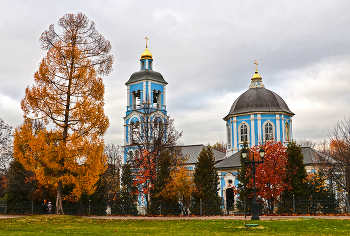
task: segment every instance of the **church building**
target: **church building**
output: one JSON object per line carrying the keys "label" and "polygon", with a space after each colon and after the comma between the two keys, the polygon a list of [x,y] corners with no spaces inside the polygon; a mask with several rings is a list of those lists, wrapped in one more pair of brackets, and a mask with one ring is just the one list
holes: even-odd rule
{"label": "church building", "polygon": [[292,139],[292,117],[295,115],[290,110],[284,100],[277,94],[265,88],[261,77],[258,73],[257,68],[258,63],[255,61],[256,68],[250,84],[249,89],[239,96],[234,102],[228,114],[224,119],[226,121],[227,133],[227,157],[228,157],[235,153],[243,147],[243,142],[246,141],[250,147],[256,146],[265,142],[274,140],[286,144]]}
{"label": "church building", "polygon": [[[258,64],[255,60],[255,72],[251,79],[251,83],[248,89],[244,92],[234,101],[228,114],[223,118],[226,123],[227,150],[226,153],[217,150],[213,150],[216,164],[215,164],[220,180],[220,187],[219,194],[227,204],[232,205],[237,196],[234,196],[233,188],[238,187],[238,181],[236,177],[241,166],[240,159],[240,151],[245,141],[251,147],[273,140],[282,143],[287,146],[289,142],[293,139],[292,124],[292,119],[295,114],[290,110],[286,103],[278,94],[265,88],[257,69]],[[165,122],[168,120],[166,104],[166,86],[168,84],[160,73],[153,70],[153,57],[147,46],[146,40],[146,48],[141,55],[140,64],[140,70],[132,74],[130,78],[125,84],[127,87],[127,98],[126,115],[124,119],[124,163],[130,154],[132,157],[138,149],[139,140],[136,139],[142,134],[146,134],[151,133],[142,131],[147,126],[150,130],[156,122]],[[197,162],[199,154],[205,146],[202,144],[181,146],[182,154],[188,158],[187,167],[189,171],[193,171]],[[304,156],[304,163],[307,167],[307,171],[313,170],[317,152],[310,148],[302,148],[302,152]],[[145,117],[148,119],[146,123]]]}
{"label": "church building", "polygon": [[234,101],[228,114],[223,118],[226,123],[227,133],[227,145],[226,158],[218,162],[215,166],[220,177],[220,189],[219,195],[226,201],[227,206],[231,206],[235,199],[234,192],[234,188],[238,186],[238,181],[236,177],[241,166],[240,159],[240,154],[239,150],[243,147],[243,143],[246,142],[250,148],[268,141],[279,141],[286,145],[292,140],[292,118],[294,114],[288,107],[284,100],[276,93],[265,88],[261,77],[258,72],[257,67],[258,64],[255,60],[255,73],[252,77],[248,90],[243,93]]}

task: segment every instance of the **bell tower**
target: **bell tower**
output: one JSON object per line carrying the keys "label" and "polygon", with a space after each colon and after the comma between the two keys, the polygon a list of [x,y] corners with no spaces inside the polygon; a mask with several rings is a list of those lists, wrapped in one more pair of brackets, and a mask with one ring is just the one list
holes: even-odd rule
{"label": "bell tower", "polygon": [[[139,132],[139,136],[146,137],[150,131],[148,131],[145,135],[141,128],[145,129],[145,126],[150,126],[148,130],[153,130],[151,127],[156,120],[161,121],[164,123],[168,120],[166,105],[166,86],[168,84],[160,73],[153,70],[153,54],[149,51],[147,43],[148,38],[146,37],[146,47],[141,55],[140,62],[140,71],[134,72],[125,84],[127,88],[127,98],[126,115],[124,118],[124,143],[125,159],[127,153],[136,149],[136,144],[134,139],[133,139],[135,132]],[[145,116],[148,120],[146,125],[145,123]],[[148,138],[152,139],[152,135]]]}

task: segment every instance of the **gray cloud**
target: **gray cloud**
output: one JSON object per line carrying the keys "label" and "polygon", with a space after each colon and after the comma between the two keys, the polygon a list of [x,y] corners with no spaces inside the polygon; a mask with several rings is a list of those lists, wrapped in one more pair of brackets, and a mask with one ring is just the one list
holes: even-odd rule
{"label": "gray cloud", "polygon": [[25,88],[34,83],[33,76],[46,52],[40,49],[39,40],[41,33],[54,23],[57,29],[57,20],[65,14],[82,12],[95,22],[99,32],[112,43],[115,60],[112,73],[103,79],[106,85],[105,108],[111,125],[105,137],[107,143],[123,144],[123,119],[125,115],[126,97],[125,83],[132,73],[139,70],[139,58],[144,49],[146,36],[150,39],[149,48],[154,58],[154,70],[162,73],[167,82],[167,104],[168,114],[175,119],[176,128],[183,132],[182,142],[186,144],[209,143],[226,140],[225,123],[222,119],[228,112],[235,99],[242,93],[247,90],[254,71],[254,59],[258,60],[259,65],[258,69],[266,88],[278,93],[287,103],[291,110],[296,113],[293,122],[294,138],[312,139],[317,141],[327,138],[327,133],[340,119],[350,116],[349,74],[350,52],[350,31],[346,30],[350,22],[348,11],[350,3],[346,1],[288,1],[146,1],[113,1],[109,0],[93,1],[38,1],[9,1],[2,4],[0,11],[0,54],[0,117],[13,126],[19,125],[22,121],[20,102],[24,95]]}

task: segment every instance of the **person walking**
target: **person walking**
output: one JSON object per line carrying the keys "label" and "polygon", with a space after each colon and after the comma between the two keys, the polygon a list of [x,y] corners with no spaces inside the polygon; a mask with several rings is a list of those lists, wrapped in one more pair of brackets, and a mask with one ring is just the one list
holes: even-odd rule
{"label": "person walking", "polygon": [[51,202],[48,202],[47,208],[48,212],[48,214],[51,214],[52,206]]}

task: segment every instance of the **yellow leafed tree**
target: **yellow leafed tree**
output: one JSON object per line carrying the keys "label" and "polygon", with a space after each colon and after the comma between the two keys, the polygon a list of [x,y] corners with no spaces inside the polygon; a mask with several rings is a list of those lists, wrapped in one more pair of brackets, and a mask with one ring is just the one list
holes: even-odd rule
{"label": "yellow leafed tree", "polygon": [[[110,124],[104,112],[104,85],[99,75],[108,75],[112,69],[113,57],[110,53],[111,47],[110,42],[97,32],[94,23],[89,21],[83,13],[65,15],[57,22],[62,29],[62,34],[57,34],[53,25],[41,35],[40,41],[42,48],[48,51],[46,56],[39,65],[39,70],[34,74],[35,84],[31,87],[27,87],[21,106],[24,113],[24,123],[15,130],[14,143],[14,157],[24,165],[27,170],[31,170],[41,184],[57,188],[56,210],[57,214],[63,214],[62,202],[63,198],[79,199],[82,192],[93,193],[99,175],[106,169],[106,157],[104,153],[104,144],[103,135]],[[61,196],[64,185],[74,186],[69,196]]]}
{"label": "yellow leafed tree", "polygon": [[185,162],[187,160],[183,159],[185,160],[179,160],[175,167],[175,168],[172,169],[170,176],[170,180],[163,190],[159,193],[159,196],[163,196],[166,199],[171,199],[176,201],[181,200],[182,200],[183,206],[187,209],[188,209],[191,203],[191,199],[192,195],[195,190],[193,181],[192,180],[192,176],[188,169],[187,168]]}

